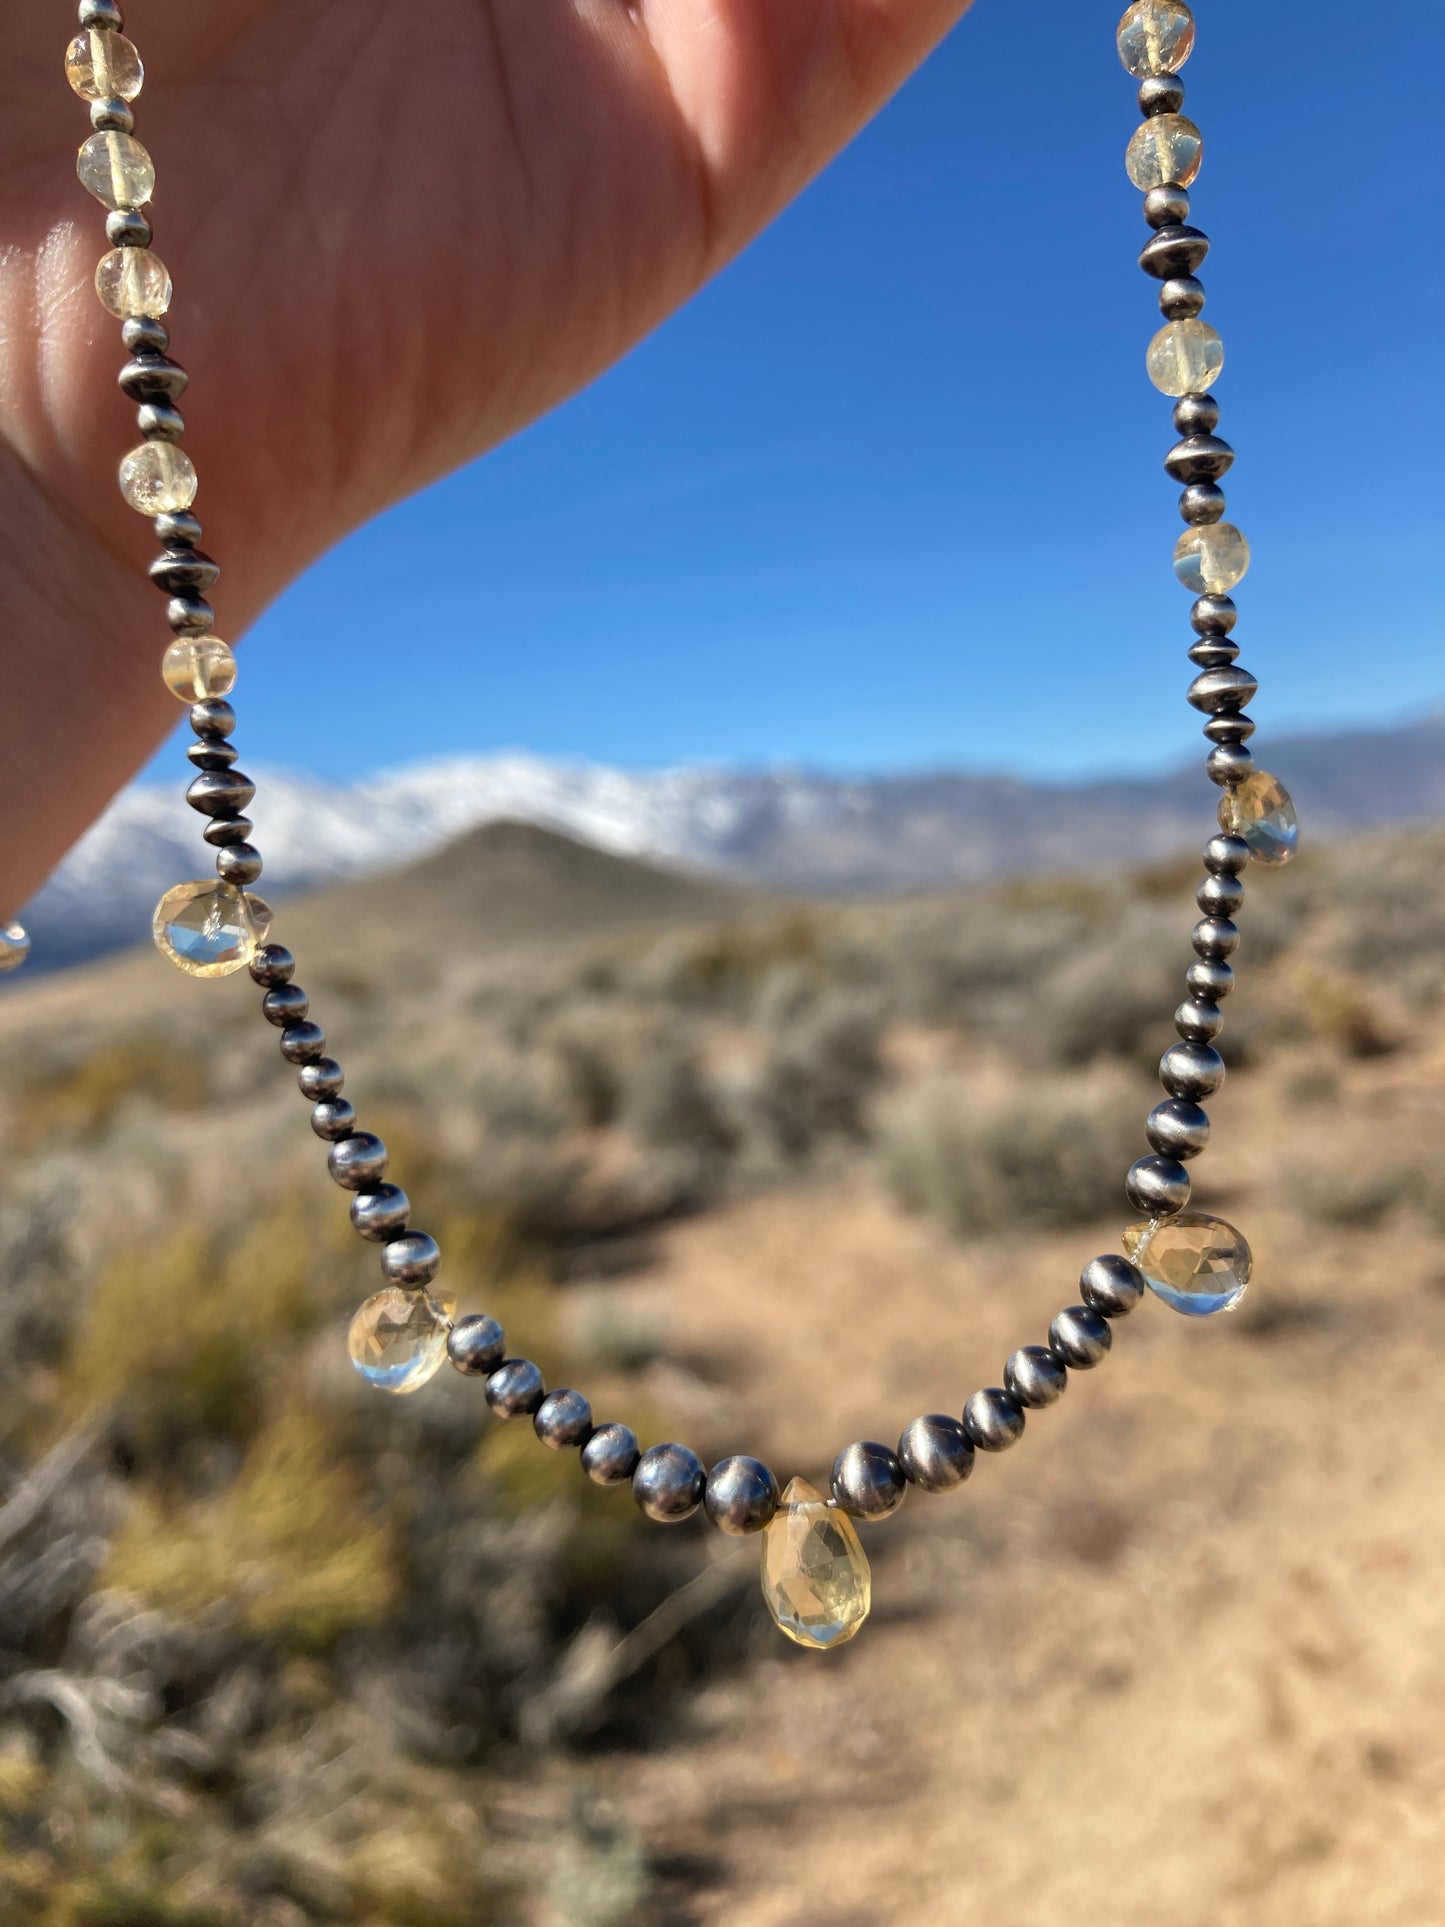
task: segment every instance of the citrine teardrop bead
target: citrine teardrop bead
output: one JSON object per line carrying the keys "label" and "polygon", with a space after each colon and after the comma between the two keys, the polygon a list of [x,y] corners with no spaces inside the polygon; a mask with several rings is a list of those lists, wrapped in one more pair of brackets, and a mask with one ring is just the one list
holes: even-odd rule
{"label": "citrine teardrop bead", "polygon": [[144,75],[143,65],[137,48],[123,33],[93,28],[79,32],[69,44],[65,58],[65,74],[74,91],[85,100],[116,98],[129,101],[140,93]]}
{"label": "citrine teardrop bead", "polygon": [[431,1298],[424,1292],[388,1287],[368,1298],[354,1315],[348,1334],[348,1351],[358,1373],[373,1387],[399,1396],[416,1391],[434,1375],[445,1357],[449,1325],[456,1309],[453,1297]]}
{"label": "citrine teardrop bead", "polygon": [[193,463],[183,449],[167,441],[147,441],[131,450],[122,460],[119,471],[119,482],[122,494],[129,506],[147,517],[188,510],[198,491],[198,477]]}
{"label": "citrine teardrop bead", "polygon": [[1162,393],[1175,398],[1205,393],[1222,372],[1225,346],[1215,328],[1200,320],[1191,318],[1168,322],[1151,340],[1146,356],[1146,367],[1150,380]]}
{"label": "citrine teardrop bead", "polygon": [[133,136],[117,130],[110,129],[95,132],[80,147],[77,158],[77,172],[82,185],[107,208],[115,210],[140,208],[151,199],[155,184],[155,170],[150,154],[141,142]]}
{"label": "citrine teardrop bead", "polygon": [[1212,525],[1189,529],[1179,539],[1174,550],[1174,570],[1179,581],[1196,596],[1228,594],[1247,573],[1250,560],[1249,546],[1241,531],[1232,523],[1220,522]]}
{"label": "citrine teardrop bead", "polygon": [[161,673],[167,688],[182,702],[188,704],[227,696],[236,682],[237,666],[232,649],[221,638],[209,635],[179,638],[170,644],[163,655]]}
{"label": "citrine teardrop bead", "polygon": [[1158,1297],[1178,1312],[1201,1317],[1234,1307],[1242,1297],[1252,1274],[1252,1254],[1243,1234],[1226,1221],[1202,1212],[1187,1211],[1165,1219],[1133,1225],[1124,1231],[1124,1251]]}
{"label": "citrine teardrop bead", "polygon": [[148,248],[124,247],[111,250],[102,257],[96,269],[95,284],[98,297],[108,312],[120,319],[136,316],[158,317],[168,310],[172,296],[171,278],[161,259]]}
{"label": "citrine teardrop bead", "polygon": [[1145,191],[1171,182],[1187,187],[1198,175],[1202,158],[1202,137],[1197,126],[1182,114],[1163,114],[1144,120],[1127,143],[1125,159],[1126,170],[1133,186]]}
{"label": "citrine teardrop bead", "polygon": [[1187,60],[1194,46],[1195,24],[1190,9],[1180,0],[1138,0],[1124,11],[1118,27],[1116,39],[1121,62],[1129,73],[1139,78],[1177,71]]}
{"label": "citrine teardrop bead", "polygon": [[1254,858],[1269,866],[1281,866],[1293,857],[1299,845],[1299,824],[1295,804],[1284,784],[1267,771],[1255,770],[1242,782],[1224,792],[1219,803],[1218,818],[1222,829],[1245,840]]}
{"label": "citrine teardrop bead", "polygon": [[179,968],[192,976],[211,978],[231,974],[245,967],[268,934],[273,912],[262,898],[218,879],[183,883],[168,891],[157,906],[153,921],[153,935],[158,948]]}
{"label": "citrine teardrop bead", "polygon": [[818,1491],[801,1478],[793,1478],[785,1490],[778,1510],[762,1534],[761,1587],[770,1612],[780,1629],[798,1645],[826,1650],[853,1638],[867,1617],[871,1603],[871,1571],[851,1519],[838,1508],[828,1505]]}

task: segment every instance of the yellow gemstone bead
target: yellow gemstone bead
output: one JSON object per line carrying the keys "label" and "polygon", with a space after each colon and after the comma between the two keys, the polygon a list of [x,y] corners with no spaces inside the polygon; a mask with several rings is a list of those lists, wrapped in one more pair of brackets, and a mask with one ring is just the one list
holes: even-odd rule
{"label": "yellow gemstone bead", "polygon": [[101,258],[96,270],[95,286],[102,304],[113,315],[121,319],[133,316],[157,317],[165,313],[172,299],[172,279],[160,258],[147,248],[125,247],[111,250]]}
{"label": "yellow gemstone bead", "polygon": [[1242,782],[1222,794],[1218,809],[1218,820],[1223,831],[1241,837],[1249,846],[1253,858],[1271,867],[1285,864],[1295,855],[1299,840],[1299,822],[1293,799],[1280,780],[1265,770],[1255,770]]}
{"label": "yellow gemstone bead", "polygon": [[1138,0],[1124,11],[1117,30],[1117,45],[1121,61],[1128,72],[1140,78],[1177,71],[1187,61],[1194,45],[1195,25],[1190,9],[1179,0]]}
{"label": "yellow gemstone bead", "polygon": [[115,210],[140,208],[152,198],[155,182],[154,165],[148,151],[134,136],[115,130],[104,130],[91,134],[78,151],[77,172],[82,185],[106,207]]}
{"label": "yellow gemstone bead", "polygon": [[1195,123],[1181,114],[1164,114],[1143,121],[1128,143],[1125,158],[1126,170],[1131,181],[1138,189],[1147,190],[1172,182],[1188,187],[1198,175],[1202,158],[1202,137]]}
{"label": "yellow gemstone bead", "polygon": [[126,455],[120,464],[119,481],[122,493],[129,506],[147,517],[189,509],[197,494],[198,478],[193,463],[183,450],[174,444],[162,441],[142,443]]}
{"label": "yellow gemstone bead", "polygon": [[30,954],[31,942],[29,935],[20,923],[12,923],[0,928],[0,973],[16,970],[22,966]]}
{"label": "yellow gemstone bead", "polygon": [[141,90],[144,75],[142,61],[135,46],[123,33],[91,29],[80,32],[69,44],[65,58],[66,77],[74,90],[82,99],[93,100],[108,98],[134,99]]}
{"label": "yellow gemstone bead", "polygon": [[1146,356],[1146,367],[1151,382],[1165,394],[1174,397],[1202,394],[1209,389],[1222,371],[1225,356],[1222,339],[1214,328],[1197,319],[1182,319],[1165,324],[1150,342]]}
{"label": "yellow gemstone bead", "polygon": [[355,1368],[370,1385],[398,1396],[417,1391],[435,1374],[445,1357],[449,1324],[455,1312],[455,1299],[388,1287],[368,1298],[355,1314],[348,1333],[348,1350]]}
{"label": "yellow gemstone bead", "polygon": [[209,978],[227,975],[245,967],[268,935],[273,912],[262,898],[216,879],[178,884],[159,901],[153,920],[153,937],[160,951],[188,975]]}
{"label": "yellow gemstone bead", "polygon": [[1186,1211],[1175,1216],[1131,1226],[1123,1234],[1124,1251],[1158,1297],[1185,1315],[1201,1316],[1232,1308],[1242,1297],[1251,1277],[1252,1255],[1247,1241],[1233,1225],[1207,1213]]}
{"label": "yellow gemstone bead", "polygon": [[1231,523],[1222,522],[1209,526],[1190,529],[1177,541],[1172,563],[1178,580],[1196,596],[1228,594],[1248,571],[1250,559],[1249,546],[1241,531]]}
{"label": "yellow gemstone bead", "polygon": [[788,1484],[779,1508],[762,1534],[761,1587],[770,1612],[780,1629],[797,1644],[826,1650],[853,1638],[866,1619],[871,1605],[871,1572],[850,1517],[826,1503],[819,1492],[799,1477]]}
{"label": "yellow gemstone bead", "polygon": [[236,679],[236,662],[231,648],[217,636],[180,637],[166,649],[162,661],[162,677],[168,689],[185,704],[226,696],[234,686]]}

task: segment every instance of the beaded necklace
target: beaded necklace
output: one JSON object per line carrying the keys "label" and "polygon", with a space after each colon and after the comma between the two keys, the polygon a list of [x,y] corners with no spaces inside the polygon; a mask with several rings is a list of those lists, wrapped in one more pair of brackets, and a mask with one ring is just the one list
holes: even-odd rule
{"label": "beaded necklace", "polygon": [[[1190,703],[1206,716],[1207,774],[1220,789],[1219,830],[1205,845],[1186,988],[1158,1074],[1166,1096],[1147,1116],[1148,1151],[1127,1172],[1125,1194],[1140,1218],[1123,1232],[1123,1253],[1096,1256],[1082,1268],[1078,1302],[1057,1314],[1042,1345],[1024,1345],[1007,1360],[1000,1385],[974,1391],[958,1416],[931,1412],[911,1421],[894,1447],[868,1440],[848,1444],[834,1460],[828,1497],[796,1476],[781,1493],[773,1472],[756,1458],[734,1454],[709,1468],[684,1444],[641,1445],[625,1423],[594,1423],[589,1401],[576,1389],[548,1390],[535,1363],[510,1355],[501,1325],[481,1312],[457,1318],[435,1239],[410,1225],[411,1201],[389,1177],[386,1145],[359,1125],[287,949],[269,939],[273,912],[253,889],[263,870],[246,813],[256,789],[236,767],[233,651],[213,633],[209,592],[219,576],[191,510],[198,484],[177,406],[189,378],[169,354],[170,276],[151,246],[152,159],[132,130],[144,70],[115,0],[83,0],[64,66],[73,90],[90,104],[91,134],[78,151],[79,180],[109,212],[95,290],[122,326],[121,390],[137,404],[141,442],[122,458],[118,477],[125,502],[152,521],[162,550],[150,566],[174,637],[161,660],[164,683],[188,708],[195,776],[186,793],[215,852],[216,879],[181,883],[161,898],[152,923],[156,946],[183,972],[208,979],[248,968],[304,1096],[359,1235],[378,1246],[383,1285],[356,1313],[348,1334],[351,1359],[366,1382],[393,1395],[417,1392],[446,1361],[481,1384],[488,1407],[502,1418],[527,1417],[544,1447],[578,1451],[585,1476],[601,1486],[627,1485],[649,1519],[678,1523],[700,1510],[726,1534],[762,1534],[762,1593],[780,1630],[804,1647],[833,1648],[855,1635],[870,1610],[871,1575],[855,1524],[895,1513],[910,1485],[937,1494],[963,1483],[980,1453],[999,1454],[1021,1439],[1028,1414],[1058,1400],[1071,1373],[1094,1368],[1111,1349],[1114,1322],[1135,1309],[1147,1288],[1177,1312],[1206,1316],[1238,1303],[1253,1263],[1245,1237],[1225,1220],[1191,1209],[1187,1161],[1204,1150],[1211,1126],[1200,1101],[1220,1088],[1226,1067],[1217,1047],[1248,863],[1284,864],[1298,845],[1297,818],[1286,790],[1252,761],[1247,703],[1258,685],[1237,663],[1233,590],[1248,569],[1249,545],[1225,515],[1221,480],[1235,456],[1215,432],[1220,411],[1209,390],[1224,364],[1221,337],[1200,317],[1206,294],[1196,275],[1210,241],[1186,220],[1203,147],[1199,130],[1183,113],[1182,66],[1194,47],[1195,22],[1184,0],[1135,0],[1116,29],[1120,60],[1139,83],[1140,122],[1124,158],[1150,230],[1139,264],[1157,282],[1164,323],[1147,346],[1150,381],[1173,400],[1177,439],[1163,465],[1182,490],[1174,573],[1193,594]],[[18,925],[0,933],[0,968],[21,963],[29,944]]]}

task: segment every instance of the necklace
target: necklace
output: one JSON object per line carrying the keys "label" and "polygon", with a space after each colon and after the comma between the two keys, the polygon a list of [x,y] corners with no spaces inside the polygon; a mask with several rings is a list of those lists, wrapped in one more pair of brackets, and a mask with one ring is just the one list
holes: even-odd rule
{"label": "necklace", "polygon": [[[206,979],[248,969],[299,1085],[358,1234],[379,1247],[382,1284],[350,1324],[349,1353],[362,1378],[393,1395],[417,1392],[446,1361],[481,1384],[488,1407],[502,1418],[527,1417],[544,1447],[578,1451],[584,1474],[600,1486],[628,1484],[645,1515],[667,1524],[703,1511],[725,1534],[762,1536],[762,1593],[780,1629],[804,1647],[831,1648],[855,1635],[869,1612],[872,1580],[856,1525],[896,1512],[910,1485],[937,1494],[962,1484],[979,1454],[1004,1452],[1022,1437],[1027,1414],[1057,1401],[1072,1374],[1095,1367],[1111,1349],[1114,1326],[1149,1290],[1178,1312],[1205,1316],[1238,1303],[1253,1264],[1246,1238],[1225,1220],[1191,1209],[1187,1162],[1205,1149],[1211,1124],[1200,1102],[1221,1087],[1226,1067],[1217,1048],[1248,864],[1284,864],[1297,847],[1296,812],[1282,785],[1252,762],[1247,704],[1258,685],[1238,664],[1232,591],[1248,570],[1248,543],[1228,520],[1220,480],[1234,461],[1210,389],[1224,365],[1222,340],[1201,317],[1207,236],[1187,222],[1203,141],[1186,115],[1179,71],[1194,47],[1195,23],[1184,0],[1135,0],[1116,29],[1120,60],[1137,81],[1141,119],[1124,156],[1150,231],[1139,264],[1157,282],[1164,321],[1146,350],[1149,379],[1172,400],[1176,440],[1163,465],[1182,490],[1174,573],[1192,593],[1189,702],[1206,716],[1207,774],[1220,789],[1219,830],[1205,845],[1186,988],[1158,1074],[1166,1096],[1147,1116],[1148,1151],[1129,1168],[1124,1192],[1139,1217],[1123,1234],[1123,1252],[1092,1258],[1082,1270],[1078,1302],[1055,1316],[1044,1344],[1024,1345],[1007,1360],[1000,1385],[974,1391],[958,1416],[930,1412],[908,1423],[895,1448],[866,1439],[846,1446],[833,1463],[829,1497],[797,1477],[783,1490],[763,1462],[734,1454],[709,1468],[684,1444],[641,1445],[625,1423],[594,1423],[589,1401],[576,1389],[547,1390],[537,1364],[510,1354],[502,1327],[485,1313],[457,1317],[434,1238],[412,1227],[410,1199],[388,1176],[387,1147],[359,1123],[286,948],[269,940],[273,912],[253,888],[263,871],[246,813],[256,789],[235,766],[234,653],[215,633],[208,595],[219,575],[191,509],[199,486],[177,405],[189,378],[168,353],[171,285],[144,212],[154,189],[154,163],[132,130],[144,72],[115,0],[80,0],[78,33],[65,54],[69,84],[89,104],[92,132],[78,151],[79,180],[106,209],[107,251],[94,276],[99,300],[122,324],[121,390],[137,404],[141,442],[122,458],[118,477],[125,502],[152,521],[162,550],[150,566],[173,636],[160,665],[167,688],[188,707],[195,775],[186,793],[215,852],[216,879],[182,883],[162,897],[152,925],[157,947],[185,973]],[[29,942],[17,925],[0,932],[0,968],[21,963]]]}

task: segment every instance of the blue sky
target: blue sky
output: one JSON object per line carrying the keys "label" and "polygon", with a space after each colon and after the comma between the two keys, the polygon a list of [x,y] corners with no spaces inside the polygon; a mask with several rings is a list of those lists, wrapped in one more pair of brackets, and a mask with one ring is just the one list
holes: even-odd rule
{"label": "blue sky", "polygon": [[[1121,157],[1137,118],[1131,83],[1115,59],[1111,0],[980,0],[948,43],[823,178],[725,275],[593,388],[489,457],[361,531],[296,584],[250,635],[243,656],[248,758],[331,774],[504,746],[644,767],[696,760],[874,769],[957,762],[1056,776],[1159,765],[1188,754],[1198,738],[1185,704],[1188,597],[1172,579],[1176,492],[1159,465],[1172,437],[1167,403],[1144,378],[1156,289],[1134,266],[1143,224]],[[1221,431],[1237,448],[1229,511],[1251,540],[1255,563],[1240,591],[1242,660],[1261,678],[1259,747],[1285,728],[1385,721],[1445,700],[1440,642],[1441,220],[1438,116],[1445,38],[1439,0],[1261,9],[1257,0],[1197,0],[1201,43],[1185,74],[1206,147],[1192,217],[1212,235],[1207,315],[1226,340]],[[421,537],[456,541],[475,557],[475,596],[428,626],[408,563]],[[292,700],[298,651],[328,716],[319,734]]]}

